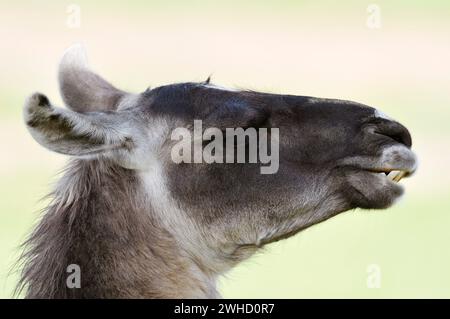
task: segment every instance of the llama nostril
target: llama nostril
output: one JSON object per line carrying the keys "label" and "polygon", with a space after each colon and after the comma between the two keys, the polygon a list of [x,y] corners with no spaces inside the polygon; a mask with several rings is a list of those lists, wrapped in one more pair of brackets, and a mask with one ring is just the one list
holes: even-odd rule
{"label": "llama nostril", "polygon": [[412,147],[412,139],[410,134],[406,127],[397,122],[385,120],[379,123],[378,123],[376,128],[374,132],[375,133],[388,137],[396,142],[407,146],[408,147]]}
{"label": "llama nostril", "polygon": [[403,144],[409,147],[411,147],[411,140],[410,136],[408,132],[400,132],[398,133],[384,134],[389,137],[395,141],[401,144]]}

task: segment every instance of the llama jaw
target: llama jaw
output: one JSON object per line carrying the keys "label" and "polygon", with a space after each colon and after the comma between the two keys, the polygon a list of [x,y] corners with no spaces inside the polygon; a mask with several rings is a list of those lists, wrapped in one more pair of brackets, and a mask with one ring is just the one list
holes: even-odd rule
{"label": "llama jaw", "polygon": [[389,181],[398,183],[402,179],[410,176],[416,171],[418,163],[416,155],[407,147],[403,145],[395,145],[384,149],[381,155],[382,156],[372,157],[359,156],[345,159],[341,162],[345,165],[381,176]]}
{"label": "llama jaw", "polygon": [[384,149],[381,153],[374,156],[359,156],[347,158],[342,161],[345,177],[349,187],[349,197],[356,207],[367,208],[371,209],[378,208],[386,208],[391,206],[404,192],[404,187],[399,183],[403,178],[411,176],[417,170],[417,158],[408,146],[401,145],[393,145]]}

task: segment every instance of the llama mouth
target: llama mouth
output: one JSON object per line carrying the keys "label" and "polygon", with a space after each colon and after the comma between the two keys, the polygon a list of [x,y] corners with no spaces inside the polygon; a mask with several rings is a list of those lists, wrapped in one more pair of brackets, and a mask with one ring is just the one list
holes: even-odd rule
{"label": "llama mouth", "polygon": [[405,146],[399,145],[395,145],[386,148],[381,152],[374,156],[354,156],[343,159],[340,163],[342,167],[345,167],[344,174],[349,187],[349,200],[357,207],[373,209],[376,208],[385,208],[389,207],[395,203],[396,199],[401,197],[404,193],[404,186],[400,181],[404,178],[412,176],[417,170],[418,163],[417,158],[413,152]]}
{"label": "llama mouth", "polygon": [[410,172],[403,170],[375,170],[377,171],[372,171],[372,172],[380,175],[394,182],[399,183],[401,179],[402,179],[409,176],[410,174]]}
{"label": "llama mouth", "polygon": [[366,156],[356,156],[343,159],[341,163],[345,166],[349,166],[369,173],[374,177],[376,177],[380,180],[385,180],[392,184],[393,183],[397,184],[404,178],[413,175],[417,169],[418,163],[416,155],[408,148],[402,145],[395,145],[384,149],[379,156],[374,157]]}

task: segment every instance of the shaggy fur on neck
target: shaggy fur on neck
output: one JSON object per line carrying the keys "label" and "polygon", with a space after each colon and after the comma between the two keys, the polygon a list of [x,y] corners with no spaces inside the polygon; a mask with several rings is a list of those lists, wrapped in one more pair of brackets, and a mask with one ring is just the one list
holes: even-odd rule
{"label": "shaggy fur on neck", "polygon": [[[24,252],[20,259],[24,267],[17,292],[26,290],[26,298],[136,298],[211,297],[216,295],[214,288],[207,285],[198,268],[175,242],[171,235],[163,229],[155,218],[134,172],[103,161],[93,160],[75,160],[70,163],[52,195],[52,201],[45,210],[42,218],[35,229],[24,244]],[[69,274],[66,267],[71,264],[78,264],[81,270],[81,288],[67,288],[66,281]]]}

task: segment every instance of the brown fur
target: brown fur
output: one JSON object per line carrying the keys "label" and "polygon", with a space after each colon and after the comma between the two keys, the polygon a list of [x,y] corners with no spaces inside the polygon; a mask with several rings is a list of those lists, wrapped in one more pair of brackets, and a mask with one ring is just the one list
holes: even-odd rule
{"label": "brown fur", "polygon": [[[409,176],[416,170],[417,160],[411,149],[412,141],[408,130],[398,122],[382,116],[374,108],[353,102],[300,96],[243,91],[223,90],[206,83],[179,83],[146,90],[139,94],[130,94],[119,90],[81,64],[72,63],[74,51],[69,51],[60,65],[60,79],[61,94],[67,105],[66,109],[53,106],[45,96],[37,92],[25,102],[24,119],[30,133],[38,143],[50,150],[74,157],[52,195],[52,201],[36,228],[24,245],[23,271],[18,290],[25,289],[28,298],[156,298],[171,297],[190,298],[219,297],[215,287],[216,278],[250,256],[261,246],[293,235],[299,231],[353,208],[388,208],[403,192],[403,188],[385,176],[393,169]],[[279,130],[279,168],[274,174],[260,174],[261,163],[177,163],[171,159],[172,140],[171,135],[177,127],[192,131],[193,120],[203,120],[205,127],[226,128],[267,128]],[[81,288],[67,288],[67,266],[77,264],[81,272]]]}
{"label": "brown fur", "polygon": [[[70,163],[59,185],[53,194],[54,198],[35,230],[24,244],[26,250],[22,257],[24,267],[19,289],[27,288],[26,298],[179,298],[194,295],[205,296],[215,293],[194,276],[186,276],[198,266],[187,257],[183,258],[183,252],[178,248],[170,234],[156,224],[150,207],[140,192],[134,172],[108,162],[75,160]],[[81,269],[82,289],[69,289],[66,285],[67,274],[66,269],[69,264],[78,264]]]}

